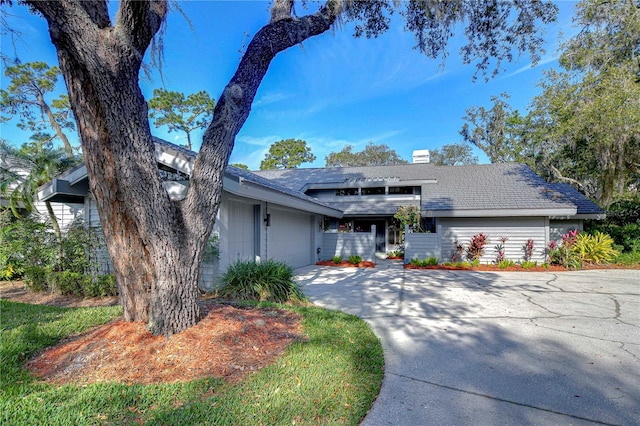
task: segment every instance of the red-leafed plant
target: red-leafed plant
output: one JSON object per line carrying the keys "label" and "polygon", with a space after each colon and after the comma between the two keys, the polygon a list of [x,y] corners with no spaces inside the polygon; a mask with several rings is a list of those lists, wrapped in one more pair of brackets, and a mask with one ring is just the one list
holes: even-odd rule
{"label": "red-leafed plant", "polygon": [[479,260],[482,256],[484,252],[484,247],[488,242],[488,238],[484,233],[480,233],[475,235],[471,238],[470,242],[467,248],[467,256],[472,260]]}
{"label": "red-leafed plant", "polygon": [[533,255],[534,247],[534,240],[532,239],[528,239],[523,248],[524,254],[524,260],[526,261],[530,261]]}

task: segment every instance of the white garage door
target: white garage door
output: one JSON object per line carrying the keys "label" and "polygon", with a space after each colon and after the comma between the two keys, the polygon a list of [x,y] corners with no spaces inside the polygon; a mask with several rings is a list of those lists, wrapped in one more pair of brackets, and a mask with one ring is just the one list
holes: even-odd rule
{"label": "white garage door", "polygon": [[231,201],[229,203],[229,234],[228,239],[229,261],[233,262],[237,260],[255,260],[255,220],[254,205]]}
{"label": "white garage door", "polygon": [[283,210],[270,209],[271,219],[271,226],[268,228],[267,257],[277,260],[282,261],[295,268],[311,264],[311,215],[291,210],[287,211]]}

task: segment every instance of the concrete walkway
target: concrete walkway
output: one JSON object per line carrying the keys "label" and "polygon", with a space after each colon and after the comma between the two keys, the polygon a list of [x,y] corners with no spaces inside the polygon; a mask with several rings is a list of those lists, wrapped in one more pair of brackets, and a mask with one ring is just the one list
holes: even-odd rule
{"label": "concrete walkway", "polygon": [[557,273],[479,272],[404,270],[399,262],[383,261],[374,269],[347,269],[311,266],[296,270],[297,278],[308,295],[317,305],[354,314],[366,320],[381,339],[385,355],[385,375],[380,395],[362,424],[367,425],[640,425],[640,271],[580,271]]}

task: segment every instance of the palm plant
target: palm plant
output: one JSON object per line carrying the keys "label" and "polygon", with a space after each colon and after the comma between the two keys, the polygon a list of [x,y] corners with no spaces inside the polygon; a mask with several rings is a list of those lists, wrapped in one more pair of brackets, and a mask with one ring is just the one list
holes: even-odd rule
{"label": "palm plant", "polygon": [[[67,156],[64,150],[53,147],[49,137],[35,139],[28,143],[23,144],[20,148],[11,147],[5,140],[0,140],[0,196],[8,202],[8,206],[16,218],[22,218],[21,210],[31,213],[36,212],[37,193],[38,187],[51,180],[57,175],[77,162],[75,158]],[[46,210],[57,240],[61,245],[62,237],[60,227],[50,202],[45,200]]]}

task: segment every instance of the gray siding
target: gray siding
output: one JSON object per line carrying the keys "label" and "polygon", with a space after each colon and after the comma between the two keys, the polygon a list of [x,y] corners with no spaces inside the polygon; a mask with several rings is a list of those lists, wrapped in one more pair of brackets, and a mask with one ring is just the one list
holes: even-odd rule
{"label": "gray siding", "polygon": [[276,260],[284,262],[294,268],[308,265],[315,262],[311,256],[313,231],[311,227],[311,219],[313,215],[304,212],[288,209],[274,207],[270,203],[268,211],[270,215],[270,226],[267,227],[267,257]]}
{"label": "gray siding", "polygon": [[440,236],[436,233],[404,233],[405,243],[405,262],[409,263],[411,259],[417,258],[422,260],[430,257],[434,257],[438,258],[440,262],[448,261],[448,259],[442,259],[440,251]]}
{"label": "gray siding", "polygon": [[340,256],[345,259],[352,255],[356,255],[361,256],[364,260],[375,261],[375,232],[368,233],[349,233],[327,232],[323,234],[323,241],[321,253],[321,259],[330,260],[334,256]]}
{"label": "gray siding", "polygon": [[[85,205],[81,203],[59,203],[53,202],[51,206],[58,221],[59,226],[63,232],[76,221],[83,220],[85,213]],[[44,220],[48,220],[48,215],[45,203],[39,201],[35,203],[35,207],[40,217]]]}
{"label": "gray siding", "polygon": [[571,230],[576,230],[583,231],[583,221],[578,219],[572,220],[550,220],[550,241],[554,241],[559,242],[562,240],[562,235],[567,233]]}
{"label": "gray siding", "polygon": [[514,261],[521,261],[525,258],[523,249],[528,239],[534,239],[534,251],[532,260],[544,263],[546,249],[548,245],[548,220],[542,217],[536,217],[510,218],[506,217],[501,219],[483,218],[439,218],[438,232],[441,236],[441,261],[447,261],[451,259],[451,255],[455,250],[454,240],[458,240],[466,248],[474,235],[482,232],[489,238],[484,250],[484,254],[480,260],[483,263],[490,263],[495,261],[497,253],[495,246],[500,243],[499,239],[503,236],[509,238],[504,245],[505,258]]}

